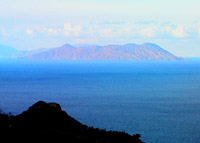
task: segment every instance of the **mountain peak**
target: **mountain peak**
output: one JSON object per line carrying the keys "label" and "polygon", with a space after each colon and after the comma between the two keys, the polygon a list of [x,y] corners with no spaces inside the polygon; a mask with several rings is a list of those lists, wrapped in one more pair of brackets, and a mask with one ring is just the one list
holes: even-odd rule
{"label": "mountain peak", "polygon": [[70,44],[67,43],[62,46],[65,46],[74,47]]}
{"label": "mountain peak", "polygon": [[131,46],[139,46],[137,44],[133,43],[128,43],[124,45]]}
{"label": "mountain peak", "polygon": [[46,103],[43,101],[39,101],[33,105],[28,109],[30,110],[34,110],[49,109],[53,109],[59,111],[61,111],[61,106],[59,104],[55,103]]}
{"label": "mountain peak", "polygon": [[142,44],[142,46],[151,46],[156,47],[160,47],[160,46],[154,43],[149,43],[151,42]]}

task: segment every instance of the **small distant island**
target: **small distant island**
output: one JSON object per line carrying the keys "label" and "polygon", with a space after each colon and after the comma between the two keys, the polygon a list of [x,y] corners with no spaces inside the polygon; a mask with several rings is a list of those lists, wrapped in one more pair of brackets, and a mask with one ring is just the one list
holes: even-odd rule
{"label": "small distant island", "polygon": [[10,141],[36,141],[38,142],[43,141],[47,142],[48,141],[64,142],[71,143],[144,143],[140,139],[140,134],[132,135],[132,136],[124,132],[108,131],[96,128],[86,126],[82,124],[68,115],[65,111],[62,111],[60,105],[56,103],[47,103],[43,101],[39,101],[32,106],[26,111],[18,115],[14,116],[10,115],[0,114],[0,127],[1,140]]}
{"label": "small distant island", "polygon": [[[118,45],[107,45],[103,46],[93,45],[79,45],[73,46],[69,44],[66,44],[62,46],[56,48],[48,49],[39,49],[28,51],[18,51],[9,47],[6,55],[9,57],[28,59],[45,60],[128,60],[145,61],[154,60],[152,61],[159,60],[183,60],[183,58],[179,57],[176,56],[157,45],[153,43],[147,43],[140,45],[139,45],[132,43],[128,43],[130,44]],[[0,52],[2,49],[0,45],[0,47]],[[10,50],[11,54],[8,54]],[[5,51],[5,47],[4,45],[4,49]],[[15,53],[12,52],[15,51]]]}

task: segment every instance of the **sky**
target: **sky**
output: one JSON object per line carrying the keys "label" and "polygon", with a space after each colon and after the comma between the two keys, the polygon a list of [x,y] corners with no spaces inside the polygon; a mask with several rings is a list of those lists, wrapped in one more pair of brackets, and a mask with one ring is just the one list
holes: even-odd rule
{"label": "sky", "polygon": [[43,48],[51,48],[58,47],[67,43],[72,45],[83,44],[107,45],[108,44],[122,44],[131,43],[140,44],[150,42],[155,43],[167,50],[178,56],[195,57],[200,55],[200,8],[199,10],[200,0],[115,0],[0,0],[0,44],[8,45],[21,50],[29,50]]}

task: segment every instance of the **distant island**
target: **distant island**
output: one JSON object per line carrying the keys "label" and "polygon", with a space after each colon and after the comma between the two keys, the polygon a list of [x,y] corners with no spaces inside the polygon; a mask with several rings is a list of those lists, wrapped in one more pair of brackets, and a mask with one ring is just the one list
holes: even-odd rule
{"label": "distant island", "polygon": [[[90,45],[82,45],[74,46],[67,44],[64,45],[60,47],[49,49],[40,49],[29,51],[19,51],[14,54],[12,53],[10,57],[29,59],[46,60],[138,60],[142,61],[149,60],[183,60],[183,58],[179,57],[176,56],[157,45],[153,43],[147,43],[140,45],[129,43],[130,44],[118,45],[108,45],[104,46]],[[0,48],[0,52],[1,50],[3,48]]]}
{"label": "distant island", "polygon": [[39,101],[32,106],[26,111],[16,116],[0,114],[0,131],[1,139],[7,142],[12,141],[16,141],[14,142],[20,141],[24,141],[28,142],[33,141],[39,142],[43,141],[45,142],[49,141],[73,143],[144,143],[139,139],[141,135],[137,134],[132,136],[124,132],[108,131],[96,128],[86,126],[82,124],[68,115],[65,111],[62,111],[60,105],[56,103],[48,103],[41,101]]}
{"label": "distant island", "polygon": [[19,52],[18,50],[10,46],[6,45],[4,45],[0,44],[0,58],[11,58],[12,57]]}

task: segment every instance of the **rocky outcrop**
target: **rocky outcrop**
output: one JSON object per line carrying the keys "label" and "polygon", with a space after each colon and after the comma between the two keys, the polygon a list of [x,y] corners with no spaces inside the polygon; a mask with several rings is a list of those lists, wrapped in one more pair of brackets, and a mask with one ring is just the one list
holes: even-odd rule
{"label": "rocky outcrop", "polygon": [[83,125],[79,122],[71,117],[64,111],[62,111],[60,105],[56,103],[46,103],[42,101],[39,101],[32,106],[26,111],[16,116],[6,115],[0,114],[0,124],[1,128],[0,129],[1,139],[7,141],[28,141],[26,142],[35,141],[39,142],[44,140],[45,142],[50,141],[74,143],[141,143],[143,142],[139,139],[140,135],[138,134],[132,136],[124,132],[108,131]]}

